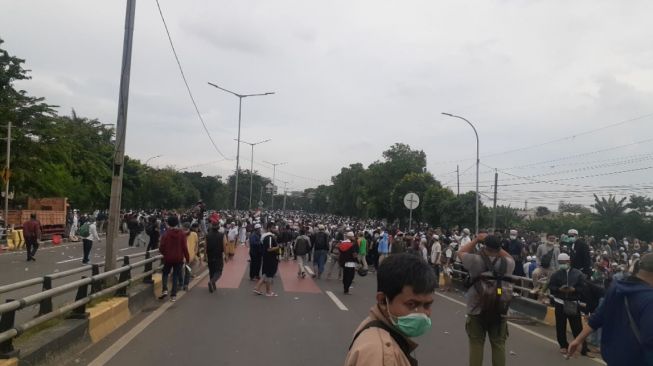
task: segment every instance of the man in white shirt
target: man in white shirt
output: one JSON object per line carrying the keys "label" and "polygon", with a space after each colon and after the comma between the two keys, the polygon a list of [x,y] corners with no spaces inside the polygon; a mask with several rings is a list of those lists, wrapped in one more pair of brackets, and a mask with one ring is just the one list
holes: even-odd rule
{"label": "man in white shirt", "polygon": [[435,274],[436,278],[436,288],[439,288],[440,268],[441,255],[442,255],[441,245],[439,241],[439,236],[435,234],[433,236],[433,243],[431,247],[431,256],[430,261],[434,269]]}
{"label": "man in white shirt", "polygon": [[471,242],[470,231],[468,228],[464,228],[462,234],[463,232],[463,234],[460,240],[460,247],[464,246],[465,245],[470,242]]}
{"label": "man in white shirt", "polygon": [[[96,220],[94,216],[90,216],[87,220],[88,226],[89,224],[88,231],[88,235],[82,236],[83,248],[83,259],[82,264],[89,264],[90,260],[89,257],[94,241],[99,242],[100,240],[97,230],[96,225]],[[80,227],[80,232],[82,231]]]}

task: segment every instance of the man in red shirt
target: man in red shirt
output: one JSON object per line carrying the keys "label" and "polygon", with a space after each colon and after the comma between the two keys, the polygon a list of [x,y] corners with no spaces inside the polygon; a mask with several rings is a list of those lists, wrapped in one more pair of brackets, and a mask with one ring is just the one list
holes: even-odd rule
{"label": "man in red shirt", "polygon": [[176,301],[177,289],[179,283],[181,279],[181,272],[184,266],[184,262],[189,263],[190,261],[187,243],[186,233],[179,228],[179,219],[175,216],[170,215],[167,219],[168,229],[161,239],[160,242],[159,252],[163,255],[163,260],[164,264],[162,276],[162,294],[159,299],[163,299],[168,296],[168,276],[172,270],[172,284],[171,301]]}
{"label": "man in red shirt", "polygon": [[39,245],[39,240],[41,240],[41,227],[40,223],[36,218],[36,214],[32,213],[29,220],[23,223],[23,233],[26,243],[27,257],[27,261],[35,261],[34,257]]}

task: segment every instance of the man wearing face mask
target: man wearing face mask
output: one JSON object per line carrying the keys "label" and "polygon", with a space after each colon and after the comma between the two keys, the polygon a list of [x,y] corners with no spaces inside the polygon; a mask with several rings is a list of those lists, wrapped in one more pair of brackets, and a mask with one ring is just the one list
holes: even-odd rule
{"label": "man wearing face mask", "polygon": [[592,273],[592,260],[589,252],[590,250],[588,244],[583,240],[578,237],[578,231],[574,229],[569,229],[567,242],[571,259],[571,266],[579,270],[589,277]]}
{"label": "man wearing face mask", "polygon": [[435,275],[429,264],[420,257],[404,253],[390,256],[380,264],[377,274],[377,285],[376,304],[371,308],[369,316],[362,322],[356,330],[345,361],[345,366],[380,366],[384,365],[403,366],[414,366],[418,364],[416,359],[410,355],[418,345],[411,338],[422,336],[431,329],[430,315],[436,281]]}
{"label": "man wearing face mask", "polygon": [[505,249],[513,258],[515,262],[515,268],[513,274],[517,276],[524,277],[526,276],[523,269],[523,261],[525,250],[523,243],[518,239],[517,234],[518,234],[517,230],[510,230],[509,240]]}
{"label": "man wearing face mask", "polygon": [[595,330],[600,328],[603,330],[601,340],[601,352],[603,358],[609,366],[616,365],[653,365],[653,254],[648,254],[641,257],[639,271],[627,279],[619,280],[608,290],[602,303],[589,319],[584,329],[568,347],[568,355],[573,355],[586,338]]}
{"label": "man wearing face mask", "polygon": [[[560,269],[553,274],[549,281],[549,287],[552,299],[552,304],[555,309],[556,333],[561,353],[567,355],[567,350],[569,345],[567,341],[567,322],[568,320],[574,337],[581,333],[582,328],[581,315],[579,307],[579,302],[585,286],[585,276],[580,270],[571,267],[569,254],[561,253],[558,257],[559,267]],[[586,355],[588,350],[585,342],[581,354]]]}

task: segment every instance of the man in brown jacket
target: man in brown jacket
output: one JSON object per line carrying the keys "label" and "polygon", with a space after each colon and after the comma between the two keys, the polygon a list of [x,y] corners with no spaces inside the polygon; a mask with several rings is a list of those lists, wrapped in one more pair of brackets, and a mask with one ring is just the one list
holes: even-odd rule
{"label": "man in brown jacket", "polygon": [[377,275],[377,293],[376,298],[377,304],[372,307],[369,315],[357,328],[345,361],[345,366],[417,366],[417,360],[410,355],[418,345],[410,338],[421,336],[430,330],[431,324],[430,316],[436,282],[434,272],[427,262],[420,257],[409,254],[395,254],[385,259],[379,267]]}

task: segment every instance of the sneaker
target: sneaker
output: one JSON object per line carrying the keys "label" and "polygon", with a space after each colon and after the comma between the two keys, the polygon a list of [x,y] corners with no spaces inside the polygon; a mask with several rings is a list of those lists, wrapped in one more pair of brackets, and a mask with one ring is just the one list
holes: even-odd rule
{"label": "sneaker", "polygon": [[159,298],[159,299],[163,299],[167,297],[168,295],[168,291],[166,290],[164,290]]}
{"label": "sneaker", "polygon": [[175,302],[176,300],[176,296],[171,296],[171,302]]}
{"label": "sneaker", "polygon": [[301,273],[301,278],[305,278],[306,277],[306,273],[304,272]]}

